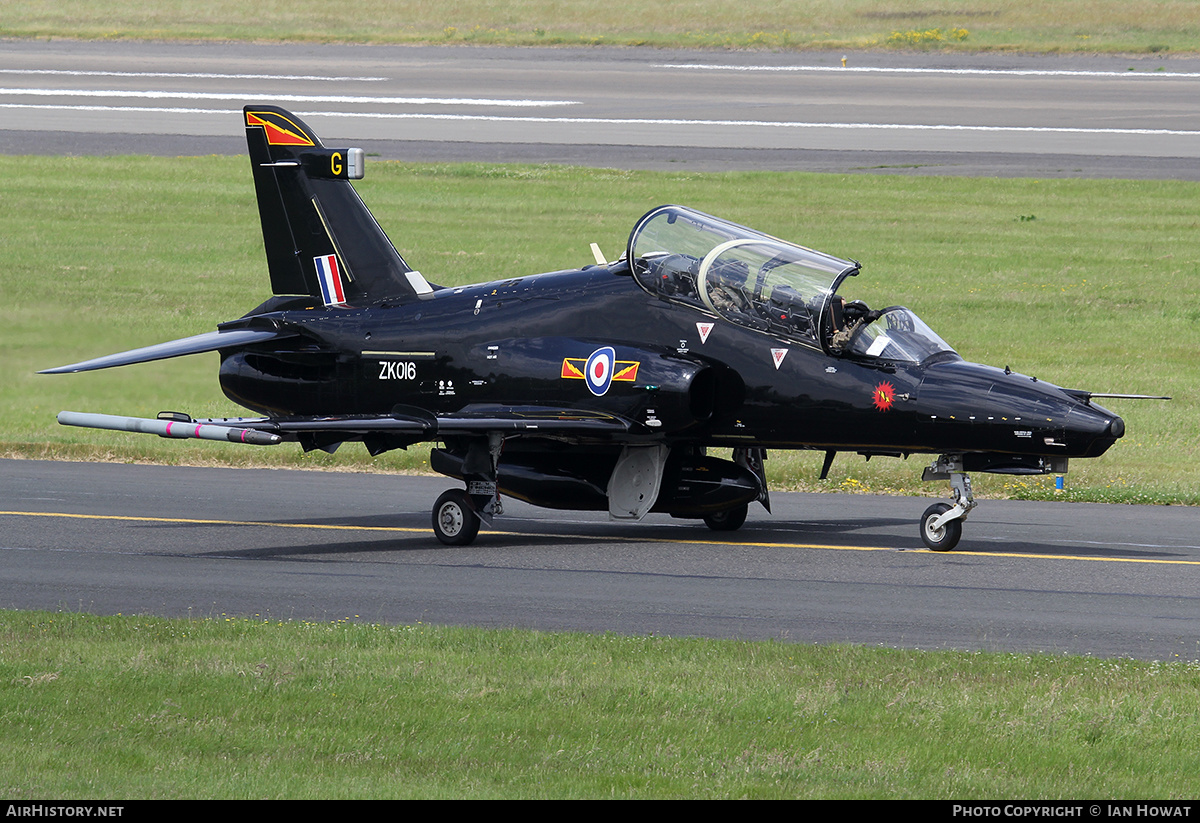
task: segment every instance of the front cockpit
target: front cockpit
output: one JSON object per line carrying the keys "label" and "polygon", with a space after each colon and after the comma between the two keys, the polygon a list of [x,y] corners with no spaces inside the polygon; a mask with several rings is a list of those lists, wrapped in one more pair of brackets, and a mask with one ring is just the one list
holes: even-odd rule
{"label": "front cockpit", "polygon": [[[831,337],[830,346],[831,353],[866,359],[878,359],[916,364],[927,364],[935,360],[960,359],[956,352],[914,313],[903,306],[896,306],[877,311],[870,311],[859,300],[842,306],[844,321]],[[834,302],[842,299],[835,295]]]}
{"label": "front cockpit", "polygon": [[912,312],[900,306],[873,311],[860,301],[847,302],[836,292],[845,279],[860,273],[857,263],[798,246],[706,214],[677,206],[664,206],[647,213],[631,232],[626,254],[635,278],[644,289],[663,299],[686,305],[733,323],[823,350],[830,355],[921,363],[936,355],[956,357],[952,349]]}

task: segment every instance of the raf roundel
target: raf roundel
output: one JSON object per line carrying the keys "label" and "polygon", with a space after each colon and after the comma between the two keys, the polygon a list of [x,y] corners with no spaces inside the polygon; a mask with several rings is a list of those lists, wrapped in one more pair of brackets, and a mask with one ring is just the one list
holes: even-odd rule
{"label": "raf roundel", "polygon": [[611,386],[615,357],[615,350],[611,347],[603,347],[593,352],[588,358],[585,369],[585,380],[589,389],[594,396],[603,396]]}

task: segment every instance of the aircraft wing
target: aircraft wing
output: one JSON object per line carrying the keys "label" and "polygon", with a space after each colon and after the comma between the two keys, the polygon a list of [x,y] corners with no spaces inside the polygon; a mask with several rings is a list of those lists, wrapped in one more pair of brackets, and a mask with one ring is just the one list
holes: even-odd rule
{"label": "aircraft wing", "polygon": [[373,453],[424,441],[494,432],[506,435],[549,436],[571,439],[618,438],[630,432],[630,422],[614,415],[577,409],[537,406],[513,406],[480,405],[467,407],[455,413],[436,415],[416,407],[401,407],[386,415],[297,416],[282,417],[193,419],[185,414],[164,412],[156,419],[63,411],[56,418],[61,425],[153,434],[171,438],[225,440],[255,445],[271,445],[286,441],[298,441],[307,449],[318,448],[332,450],[345,441],[362,440]]}
{"label": "aircraft wing", "polygon": [[411,435],[420,440],[432,440],[440,437],[496,432],[508,434],[552,434],[562,436],[620,436],[630,431],[630,423],[614,415],[577,409],[536,406],[511,406],[481,405],[467,407],[455,413],[435,415],[422,409],[403,407],[387,415],[346,415],[323,417],[236,418],[200,420],[194,422],[212,425],[224,425],[279,434],[286,439],[295,439],[302,434],[342,435],[344,440],[371,434]]}
{"label": "aircraft wing", "polygon": [[39,374],[54,374],[82,372],[176,357],[184,355],[213,351],[294,336],[294,332],[282,332],[274,330],[238,329],[234,330],[210,332],[124,352],[109,355],[73,364],[40,371]]}

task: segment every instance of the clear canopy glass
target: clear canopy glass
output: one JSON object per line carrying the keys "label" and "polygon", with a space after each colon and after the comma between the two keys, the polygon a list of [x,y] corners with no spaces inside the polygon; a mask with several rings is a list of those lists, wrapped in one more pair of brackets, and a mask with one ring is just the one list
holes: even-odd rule
{"label": "clear canopy glass", "polygon": [[[924,363],[934,356],[948,354],[957,356],[948,344],[910,310],[901,306],[895,306],[876,312],[867,311],[862,318],[846,323],[843,341],[838,350],[859,357],[918,363]],[[839,342],[839,334],[834,334],[834,341]]]}
{"label": "clear canopy glass", "polygon": [[824,349],[830,354],[918,362],[940,352],[953,351],[911,311],[898,307],[873,312],[857,301],[849,304],[835,293],[845,278],[859,273],[858,264],[774,238],[745,227],[679,206],[663,206],[648,213],[637,223],[628,241],[627,258],[638,282],[651,293],[741,325]]}

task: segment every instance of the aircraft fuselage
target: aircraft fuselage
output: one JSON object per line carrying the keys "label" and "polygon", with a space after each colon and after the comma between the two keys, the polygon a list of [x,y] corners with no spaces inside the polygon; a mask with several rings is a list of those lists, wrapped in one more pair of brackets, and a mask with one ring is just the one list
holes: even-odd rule
{"label": "aircraft fuselage", "polygon": [[[950,357],[927,364],[857,362],[656,298],[640,288],[624,267],[597,266],[438,291],[422,302],[354,308],[317,308],[270,313],[279,326],[300,331],[295,347],[225,352],[220,373],[224,393],[241,405],[272,415],[388,414],[399,406],[421,407],[438,415],[476,404],[544,404],[606,411],[633,421],[648,435],[714,446],[829,449],[881,453],[991,452],[1089,458],[1103,453],[1121,434],[1120,418],[1046,382]],[[604,346],[614,350],[613,377],[601,394],[590,390],[581,372],[589,357]]]}

